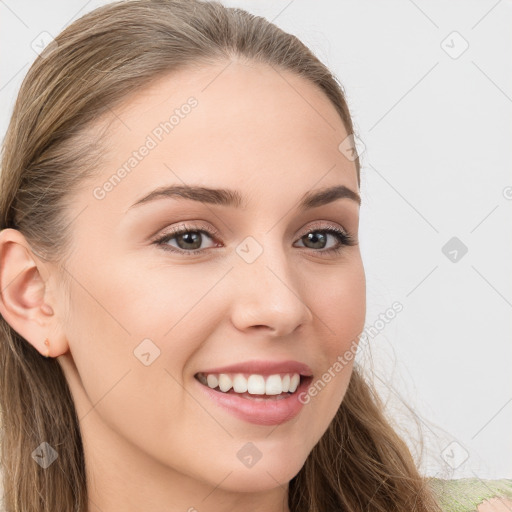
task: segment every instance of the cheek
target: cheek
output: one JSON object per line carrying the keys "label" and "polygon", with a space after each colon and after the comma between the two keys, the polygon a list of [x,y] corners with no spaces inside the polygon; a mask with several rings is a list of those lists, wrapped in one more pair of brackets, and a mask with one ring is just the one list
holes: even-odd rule
{"label": "cheek", "polygon": [[324,276],[324,285],[320,288],[317,283],[315,290],[311,290],[311,305],[317,324],[315,332],[316,347],[310,347],[321,353],[321,368],[303,398],[323,421],[325,429],[335,415],[342,401],[349,383],[360,336],[364,329],[366,313],[366,283],[362,262],[358,260],[336,272],[330,272],[329,276]]}
{"label": "cheek", "polygon": [[[71,352],[84,394],[75,393],[79,418],[83,418],[84,428],[97,429],[98,419],[157,458],[176,456],[185,447],[193,446],[197,434],[189,425],[190,417],[202,417],[202,424],[214,429],[216,425],[203,411],[203,418],[195,402],[190,401],[182,385],[183,368],[201,341],[197,317],[185,315],[193,296],[185,302],[179,298],[183,291],[176,287],[162,292],[155,288],[156,283],[144,279],[141,272],[130,277],[117,275],[110,271],[87,279],[83,274],[80,278],[81,286],[73,284],[70,295],[71,303],[69,321],[66,327]],[[170,452],[164,454],[161,446],[166,446]]]}
{"label": "cheek", "polygon": [[324,332],[322,348],[324,353],[328,358],[327,365],[332,364],[338,355],[344,352],[359,336],[363,332],[366,315],[366,285],[363,265],[360,259],[355,259],[342,266],[336,271],[329,270],[322,275],[317,274],[310,281],[308,294],[309,304],[314,313],[317,324],[316,332]]}
{"label": "cheek", "polygon": [[[112,418],[118,416],[116,400],[121,402],[130,397],[135,408],[140,407],[149,415],[152,401],[144,397],[154,397],[157,389],[169,403],[183,399],[183,373],[189,360],[216,326],[213,322],[218,319],[218,310],[211,298],[200,300],[223,274],[223,270],[207,275],[185,271],[183,267],[147,268],[114,257],[96,265],[94,275],[83,268],[74,270],[74,278],[70,293],[70,314],[66,330],[71,352],[83,385],[91,402],[111,403],[112,411],[104,405],[104,413]],[[155,409],[153,403],[153,414],[166,414],[162,409]],[[126,403],[123,408],[128,411]]]}

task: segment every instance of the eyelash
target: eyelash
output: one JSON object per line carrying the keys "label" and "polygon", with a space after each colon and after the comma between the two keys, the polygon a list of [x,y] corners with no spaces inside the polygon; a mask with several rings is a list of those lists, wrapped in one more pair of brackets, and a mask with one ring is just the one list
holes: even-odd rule
{"label": "eyelash", "polygon": [[[181,226],[173,229],[168,233],[154,240],[153,243],[160,247],[164,250],[188,256],[193,256],[202,253],[208,249],[199,249],[188,251],[181,249],[177,249],[165,243],[180,235],[190,232],[205,234],[214,240],[219,234],[216,230],[201,229],[196,226],[189,226],[182,224]],[[338,246],[330,249],[313,251],[322,254],[335,255],[342,251],[345,246],[353,246],[358,243],[350,234],[336,227],[331,227],[325,228],[316,228],[304,234],[301,238],[311,233],[327,233],[336,236],[339,242]]]}

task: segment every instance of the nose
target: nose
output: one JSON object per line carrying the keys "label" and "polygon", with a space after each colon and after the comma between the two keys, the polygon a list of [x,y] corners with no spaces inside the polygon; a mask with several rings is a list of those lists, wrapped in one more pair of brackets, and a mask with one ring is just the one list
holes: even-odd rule
{"label": "nose", "polygon": [[236,284],[233,288],[235,292],[232,298],[232,322],[239,331],[257,330],[264,330],[276,337],[284,337],[312,320],[313,314],[307,303],[304,275],[301,280],[300,268],[293,268],[282,251],[275,250],[271,251],[266,247],[256,260],[250,263],[241,258],[237,261],[236,266],[231,275]]}

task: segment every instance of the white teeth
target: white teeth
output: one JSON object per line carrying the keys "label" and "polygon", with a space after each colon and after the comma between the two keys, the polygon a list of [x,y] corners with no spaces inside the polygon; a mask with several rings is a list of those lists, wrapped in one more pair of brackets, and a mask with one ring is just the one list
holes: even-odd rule
{"label": "white teeth", "polygon": [[243,375],[239,374],[238,374],[234,377],[233,382],[233,390],[238,393],[243,393],[247,392],[248,388],[248,384],[247,380]]}
{"label": "white teeth", "polygon": [[230,390],[232,386],[232,381],[230,377],[228,375],[224,374],[220,374],[219,377],[219,387],[221,391],[226,392]]}
{"label": "white teeth", "polygon": [[287,373],[282,379],[282,390],[283,392],[287,392],[289,391],[290,381],[290,377]]}
{"label": "white teeth", "polygon": [[290,380],[289,391],[293,393],[297,388],[299,384],[300,378],[301,377],[297,374],[293,374],[293,375]]}
{"label": "white teeth", "polygon": [[207,384],[211,389],[216,388],[218,385],[218,380],[217,376],[213,374],[209,374],[207,377]]}
{"label": "white teeth", "polygon": [[300,376],[298,373],[290,374],[274,374],[266,377],[258,374],[245,375],[240,373],[234,374],[205,374],[201,373],[197,375],[199,381],[213,389],[217,388],[224,392],[228,392],[232,388],[235,393],[248,393],[254,395],[279,395],[283,393],[294,393],[300,383]]}
{"label": "white teeth", "polygon": [[249,394],[265,394],[265,380],[263,376],[259,375],[250,375],[249,377],[247,386]]}
{"label": "white teeth", "polygon": [[282,393],[282,381],[280,375],[272,375],[267,378],[265,385],[265,394],[270,395],[276,395]]}

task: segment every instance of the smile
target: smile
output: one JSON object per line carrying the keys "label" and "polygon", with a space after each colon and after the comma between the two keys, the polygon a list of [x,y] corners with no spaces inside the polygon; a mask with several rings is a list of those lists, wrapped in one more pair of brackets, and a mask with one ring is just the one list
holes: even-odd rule
{"label": "smile", "polygon": [[300,393],[305,392],[314,377],[295,373],[278,373],[269,375],[236,373],[210,373],[200,372],[194,376],[200,391],[221,410],[243,421],[259,425],[276,425],[286,423],[298,415],[304,405],[299,399]]}
{"label": "smile", "polygon": [[299,385],[301,377],[298,373],[273,374],[266,377],[260,374],[245,374],[241,373],[231,374],[224,373],[216,374],[212,373],[206,374],[201,372],[195,376],[202,383],[212,389],[216,389],[224,393],[235,393],[244,395],[255,395],[276,396],[290,393],[294,393]]}

